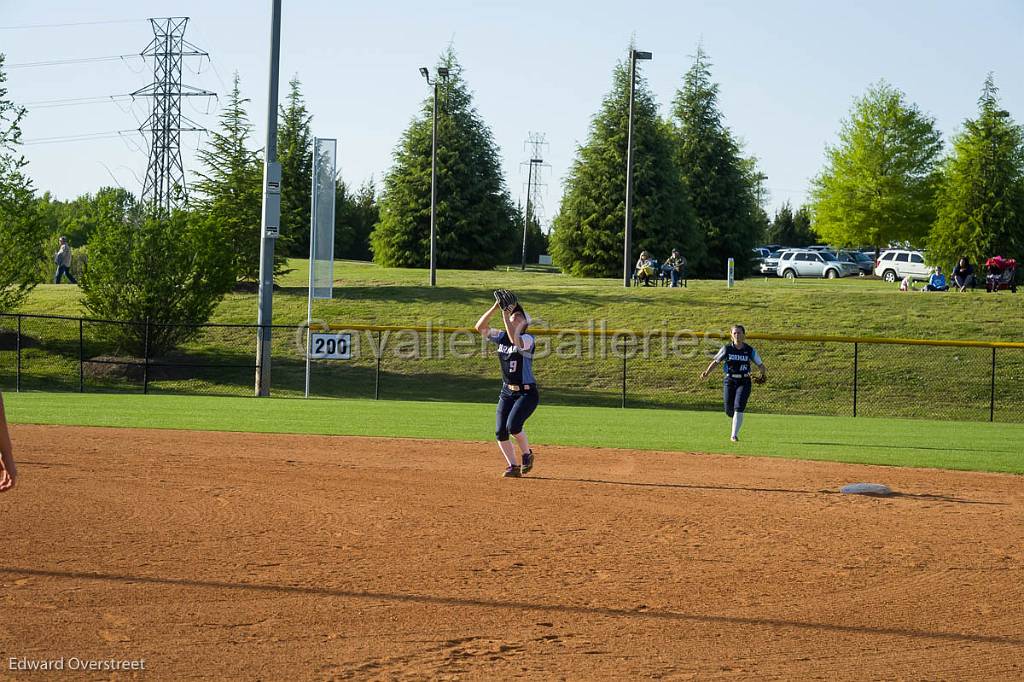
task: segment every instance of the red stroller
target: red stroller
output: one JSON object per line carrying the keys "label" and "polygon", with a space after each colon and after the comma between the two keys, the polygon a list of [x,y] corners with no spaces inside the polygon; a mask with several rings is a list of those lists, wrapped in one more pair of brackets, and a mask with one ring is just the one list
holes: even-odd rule
{"label": "red stroller", "polygon": [[987,269],[986,282],[986,291],[991,292],[1008,289],[1015,294],[1016,291],[1015,277],[1017,265],[1016,260],[1011,258],[1004,258],[1001,256],[995,256],[987,260],[985,264]]}

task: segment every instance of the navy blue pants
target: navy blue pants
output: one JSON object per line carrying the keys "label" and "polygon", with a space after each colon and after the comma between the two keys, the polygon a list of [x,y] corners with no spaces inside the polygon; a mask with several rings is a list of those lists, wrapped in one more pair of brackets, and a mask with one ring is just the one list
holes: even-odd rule
{"label": "navy blue pants", "polygon": [[59,284],[61,280],[62,276],[66,276],[68,280],[71,284],[77,284],[77,283],[71,272],[70,268],[62,264],[59,265],[55,274],[54,281],[55,284]]}
{"label": "navy blue pants", "polygon": [[749,377],[740,379],[725,377],[723,387],[723,395],[725,412],[729,417],[733,416],[735,412],[744,412],[750,395],[752,382]]}
{"label": "navy blue pants", "polygon": [[517,434],[522,432],[526,420],[532,415],[539,403],[539,394],[535,385],[526,391],[515,392],[503,387],[498,400],[496,415],[496,437],[498,441],[507,441],[511,434]]}

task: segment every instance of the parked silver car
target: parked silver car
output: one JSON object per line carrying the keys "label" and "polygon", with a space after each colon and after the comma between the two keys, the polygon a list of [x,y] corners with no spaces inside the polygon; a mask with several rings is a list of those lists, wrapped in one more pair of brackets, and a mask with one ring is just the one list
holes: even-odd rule
{"label": "parked silver car", "polygon": [[861,274],[870,275],[873,273],[875,263],[874,258],[869,256],[862,252],[854,250],[841,250],[836,254],[840,261],[851,262],[857,265]]}
{"label": "parked silver car", "polygon": [[859,274],[859,269],[856,264],[840,261],[832,253],[825,251],[815,251],[807,249],[792,249],[781,254],[777,267],[777,275],[792,279],[798,277],[815,277],[832,279]]}

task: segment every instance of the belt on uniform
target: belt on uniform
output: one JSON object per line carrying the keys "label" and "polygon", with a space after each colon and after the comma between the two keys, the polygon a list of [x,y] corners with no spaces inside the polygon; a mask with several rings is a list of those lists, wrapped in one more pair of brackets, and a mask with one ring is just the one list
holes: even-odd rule
{"label": "belt on uniform", "polygon": [[511,391],[515,392],[528,391],[535,389],[536,384],[525,384],[521,385],[507,384],[504,386]]}
{"label": "belt on uniform", "polygon": [[750,374],[728,374],[726,375],[728,378],[739,379],[743,379],[750,378]]}

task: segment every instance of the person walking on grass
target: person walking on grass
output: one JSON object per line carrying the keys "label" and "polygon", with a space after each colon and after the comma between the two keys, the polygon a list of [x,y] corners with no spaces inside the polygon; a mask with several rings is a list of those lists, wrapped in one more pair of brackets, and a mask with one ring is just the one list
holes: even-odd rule
{"label": "person walking on grass", "polygon": [[17,476],[17,471],[13,457],[12,446],[5,414],[2,394],[0,394],[0,492],[4,492],[14,487]]}
{"label": "person walking on grass", "polygon": [[57,267],[54,279],[54,284],[60,284],[62,276],[66,276],[68,280],[71,284],[77,284],[75,279],[70,270],[72,262],[72,251],[70,246],[66,237],[62,236],[59,239],[59,249],[54,256],[54,261]]}
{"label": "person walking on grass", "polygon": [[[496,439],[507,465],[503,477],[521,477],[533,468],[534,456],[524,429],[525,422],[532,415],[540,401],[532,366],[535,339],[532,335],[525,333],[531,320],[512,292],[501,289],[494,292],[496,301],[477,321],[475,329],[489,341],[497,345],[497,352],[503,377],[503,384],[496,408]],[[489,324],[492,317],[499,310],[502,316],[503,328],[492,329]],[[515,447],[509,437],[515,439],[522,457],[521,464],[517,461]]]}
{"label": "person walking on grass", "polygon": [[761,372],[756,379],[756,383],[764,383],[767,378],[766,368],[756,350],[745,343],[745,328],[741,325],[734,325],[731,330],[732,343],[722,347],[714,357],[708,366],[700,375],[701,380],[705,379],[719,363],[723,364],[724,373],[723,394],[725,414],[732,419],[731,441],[737,442],[743,421],[745,410],[751,391],[751,367],[756,366]]}

